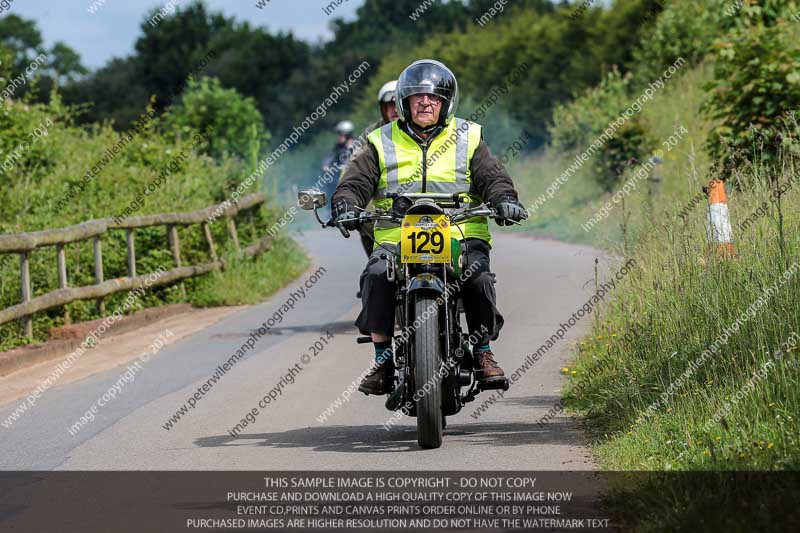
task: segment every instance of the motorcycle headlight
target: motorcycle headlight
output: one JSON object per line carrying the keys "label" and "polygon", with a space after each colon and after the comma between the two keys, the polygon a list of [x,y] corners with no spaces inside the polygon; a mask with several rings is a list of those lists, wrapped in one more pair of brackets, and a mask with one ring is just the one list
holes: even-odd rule
{"label": "motorcycle headlight", "polygon": [[399,197],[394,199],[392,206],[392,211],[398,216],[404,216],[408,210],[413,205],[413,201],[409,198],[404,196]]}

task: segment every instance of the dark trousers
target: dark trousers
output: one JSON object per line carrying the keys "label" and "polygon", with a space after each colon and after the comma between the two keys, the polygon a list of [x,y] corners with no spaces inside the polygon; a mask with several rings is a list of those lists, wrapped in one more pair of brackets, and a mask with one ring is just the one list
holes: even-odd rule
{"label": "dark trousers", "polygon": [[359,231],[360,240],[363,248],[368,258],[370,257],[373,251],[375,241],[374,236],[374,222],[369,222],[362,224],[358,231]]}
{"label": "dark trousers", "polygon": [[[462,297],[470,335],[476,340],[477,345],[485,344],[497,338],[505,321],[496,306],[495,275],[490,270],[490,245],[481,239],[469,238],[462,242],[462,251],[466,251],[465,271],[469,270],[471,274],[460,284],[460,292]],[[378,333],[389,337],[393,336],[395,320],[395,285],[386,278],[387,260],[381,257],[390,254],[388,250],[379,247],[371,254],[366,267],[360,276],[360,283],[362,298],[362,310],[355,323],[363,335]]]}

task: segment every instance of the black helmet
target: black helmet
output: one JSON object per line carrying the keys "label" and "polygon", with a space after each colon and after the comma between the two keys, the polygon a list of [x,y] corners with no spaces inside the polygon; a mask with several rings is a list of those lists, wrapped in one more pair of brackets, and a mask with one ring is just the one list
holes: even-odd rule
{"label": "black helmet", "polygon": [[438,123],[429,129],[440,128],[447,126],[454,116],[458,101],[458,86],[457,81],[452,71],[441,62],[429,59],[415,61],[403,71],[398,80],[396,105],[398,114],[408,127],[412,124],[411,108],[408,104],[408,97],[417,94],[433,94],[441,97],[443,101]]}

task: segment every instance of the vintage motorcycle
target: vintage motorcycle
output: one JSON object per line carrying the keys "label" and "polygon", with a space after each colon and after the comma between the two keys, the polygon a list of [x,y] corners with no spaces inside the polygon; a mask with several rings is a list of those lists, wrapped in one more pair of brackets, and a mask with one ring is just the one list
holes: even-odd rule
{"label": "vintage motorcycle", "polygon": [[[399,223],[401,228],[401,242],[396,245],[381,244],[386,253],[388,279],[396,284],[396,320],[399,333],[395,337],[393,355],[396,374],[386,405],[387,410],[402,412],[417,419],[417,441],[422,448],[439,448],[447,417],[457,414],[466,403],[473,401],[481,391],[495,389],[509,390],[508,378],[500,377],[478,383],[472,370],[475,366],[469,337],[462,325],[463,306],[459,292],[461,276],[465,274],[466,250],[462,250],[462,241],[454,236],[461,229],[456,225],[473,217],[496,217],[496,212],[483,204],[475,207],[463,206],[459,194],[427,193],[408,193],[400,195],[386,195],[394,201],[391,211],[358,212],[356,219],[359,223],[384,220]],[[323,221],[317,211],[327,204],[326,194],[316,189],[305,189],[298,192],[298,205],[305,210],[312,210],[322,227],[338,227],[344,237],[349,237],[349,231],[331,220]],[[371,337],[358,337],[357,343],[371,343]]]}

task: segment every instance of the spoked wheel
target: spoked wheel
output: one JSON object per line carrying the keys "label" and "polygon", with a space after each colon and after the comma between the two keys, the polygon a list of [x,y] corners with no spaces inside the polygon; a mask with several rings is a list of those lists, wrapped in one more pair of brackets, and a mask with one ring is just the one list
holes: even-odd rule
{"label": "spoked wheel", "polygon": [[415,319],[422,317],[427,317],[415,331],[414,340],[415,368],[415,383],[418,444],[424,448],[439,448],[442,443],[442,433],[444,424],[442,412],[441,387],[441,377],[439,373],[441,366],[438,309],[435,299],[426,294],[418,293],[415,298]]}

